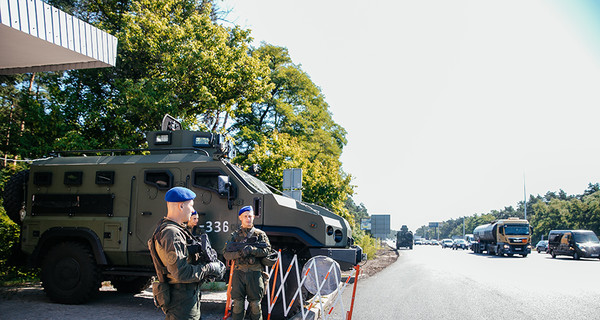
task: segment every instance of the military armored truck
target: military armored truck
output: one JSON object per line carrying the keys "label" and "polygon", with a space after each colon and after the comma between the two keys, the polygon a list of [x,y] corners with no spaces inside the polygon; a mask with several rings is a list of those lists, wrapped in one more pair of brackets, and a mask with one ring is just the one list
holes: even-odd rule
{"label": "military armored truck", "polygon": [[413,234],[410,230],[409,232],[407,225],[403,225],[396,235],[396,249],[405,248],[407,248],[411,250],[413,249]]}
{"label": "military armored truck", "polygon": [[496,220],[491,223],[479,226],[474,229],[473,234],[476,242],[472,244],[472,250],[476,253],[482,253],[487,251],[488,254],[493,254],[500,256],[506,255],[511,256],[518,254],[526,258],[531,251],[531,228],[527,220],[512,217],[507,219]]}
{"label": "military armored truck", "polygon": [[13,176],[5,187],[5,207],[9,216],[22,226],[21,248],[28,256],[32,266],[41,267],[41,278],[44,289],[51,299],[60,303],[75,304],[86,302],[97,292],[102,280],[110,280],[117,291],[138,292],[147,287],[154,271],[147,244],[159,220],[166,215],[165,192],[175,186],[184,186],[196,192],[195,208],[199,215],[199,225],[207,233],[214,248],[220,253],[230,235],[239,224],[237,213],[242,206],[253,205],[256,214],[255,225],[266,232],[274,248],[283,250],[284,256],[298,255],[300,262],[317,255],[325,255],[338,261],[342,267],[351,267],[366,258],[360,247],[354,245],[350,226],[346,220],[323,207],[298,201],[272,192],[267,185],[229,161],[233,154],[232,145],[220,134],[181,130],[167,131],[150,132],[146,135],[149,148],[144,150],[105,150],[61,152],[48,159],[34,162],[29,170],[20,172]]}

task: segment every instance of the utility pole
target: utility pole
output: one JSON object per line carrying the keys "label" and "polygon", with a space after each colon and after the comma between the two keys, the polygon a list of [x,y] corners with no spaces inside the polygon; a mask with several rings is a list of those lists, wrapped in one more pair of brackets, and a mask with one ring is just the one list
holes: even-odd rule
{"label": "utility pole", "polygon": [[527,220],[527,196],[526,189],[525,174],[523,174],[524,182],[524,219]]}

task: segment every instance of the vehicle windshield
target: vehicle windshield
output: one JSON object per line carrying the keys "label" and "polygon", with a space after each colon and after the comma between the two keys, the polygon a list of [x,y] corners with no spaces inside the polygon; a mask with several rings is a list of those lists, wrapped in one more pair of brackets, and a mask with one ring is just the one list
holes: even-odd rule
{"label": "vehicle windshield", "polygon": [[592,232],[586,232],[582,233],[574,233],[574,239],[576,243],[588,243],[586,242],[600,243],[600,242],[597,236]]}
{"label": "vehicle windshield", "polygon": [[529,225],[523,224],[520,224],[516,225],[506,225],[504,231],[505,235],[528,235],[529,233]]}
{"label": "vehicle windshield", "polygon": [[237,173],[251,188],[255,189],[256,192],[265,193],[272,193],[269,189],[265,183],[249,174],[245,172],[238,167],[234,165],[228,166]]}

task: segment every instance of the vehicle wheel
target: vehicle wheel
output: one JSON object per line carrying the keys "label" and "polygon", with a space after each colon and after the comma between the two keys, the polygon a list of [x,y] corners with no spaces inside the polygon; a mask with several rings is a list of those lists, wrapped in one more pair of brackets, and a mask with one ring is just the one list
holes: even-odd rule
{"label": "vehicle wheel", "polygon": [[100,270],[96,264],[90,248],[82,243],[72,242],[63,242],[51,248],[44,259],[42,264],[41,279],[44,290],[50,299],[56,302],[67,304],[80,304],[89,301],[98,291],[101,284],[100,275]]}
{"label": "vehicle wheel", "polygon": [[541,251],[539,248],[537,250],[538,254],[542,252]]}
{"label": "vehicle wheel", "polygon": [[524,258],[527,257],[528,254],[522,254],[523,259]]}
{"label": "vehicle wheel", "polygon": [[556,255],[554,251],[552,250],[550,253],[552,258],[556,258]]}
{"label": "vehicle wheel", "polygon": [[574,252],[573,257],[574,260],[579,260],[580,258],[579,254],[576,252]]}
{"label": "vehicle wheel", "polygon": [[11,177],[6,183],[3,196],[3,205],[7,214],[11,220],[20,226],[22,223],[21,210],[23,209],[25,197],[25,190],[29,175],[29,170],[23,170],[11,176]]}
{"label": "vehicle wheel", "polygon": [[141,292],[146,289],[151,285],[152,281],[152,277],[144,276],[131,276],[127,277],[123,276],[124,277],[119,277],[115,279],[111,279],[111,283],[115,289],[119,292],[126,293],[131,293],[135,294]]}

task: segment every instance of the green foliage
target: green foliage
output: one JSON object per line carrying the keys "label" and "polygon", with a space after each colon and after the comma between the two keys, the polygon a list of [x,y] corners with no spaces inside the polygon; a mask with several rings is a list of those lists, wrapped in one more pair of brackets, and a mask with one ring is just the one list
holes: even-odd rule
{"label": "green foliage", "polygon": [[355,243],[363,249],[363,253],[366,253],[368,259],[374,259],[377,251],[382,248],[378,240],[374,238],[370,235],[365,233],[364,231],[359,228],[353,230],[353,235]]}
{"label": "green foliage", "polygon": [[298,139],[287,134],[274,131],[271,136],[261,144],[256,145],[242,165],[247,168],[253,164],[258,164],[262,169],[258,177],[272,186],[282,186],[283,169],[292,168],[303,168],[303,200],[323,206],[329,209],[353,223],[353,217],[349,215],[344,203],[348,195],[352,193],[352,188],[350,184],[350,176],[344,174],[341,169],[341,163],[335,158],[325,158],[311,161],[307,156],[313,151],[308,149]]}
{"label": "green foliage", "polygon": [[259,102],[268,97],[270,89],[268,64],[251,54],[249,46],[251,40],[249,31],[238,27],[227,28],[214,23],[210,1],[178,0],[144,0],[99,2],[86,0],[76,2],[55,0],[54,4],[116,36],[119,42],[116,67],[43,73],[14,77],[0,76],[0,129],[2,133],[0,153],[21,158],[35,158],[44,156],[53,150],[134,148],[144,145],[144,132],[159,129],[161,119],[166,113],[183,120],[185,127],[198,127],[215,131],[224,131],[236,109],[248,109],[250,104]]}

